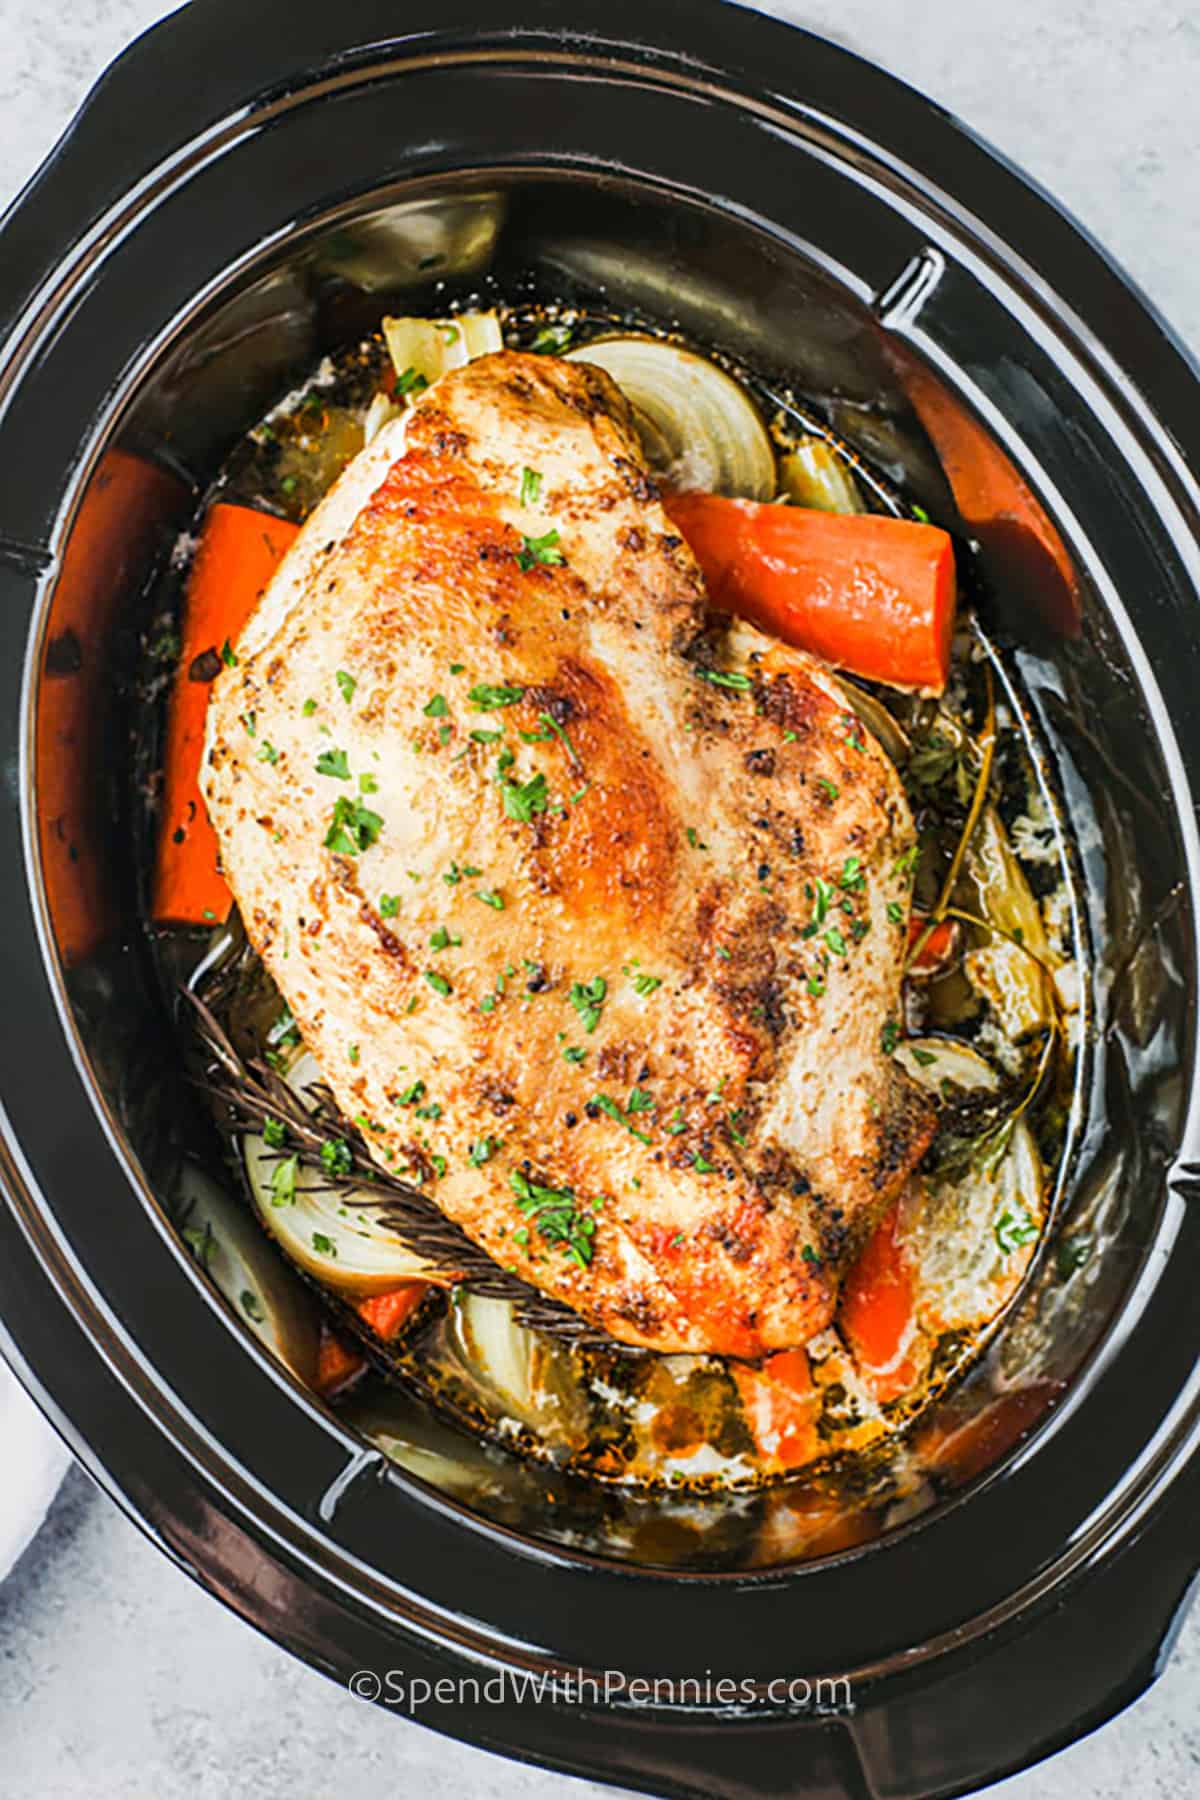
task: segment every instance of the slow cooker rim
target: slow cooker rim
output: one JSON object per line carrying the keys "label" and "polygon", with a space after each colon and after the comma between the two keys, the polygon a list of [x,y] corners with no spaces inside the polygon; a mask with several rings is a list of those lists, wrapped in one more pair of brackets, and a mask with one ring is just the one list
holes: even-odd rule
{"label": "slow cooker rim", "polygon": [[[76,472],[79,473],[79,481],[83,481],[83,473]],[[59,149],[58,155],[63,155],[63,149]],[[718,1579],[727,1579],[727,1577],[718,1577]],[[705,1577],[698,1577],[698,1579],[705,1579]],[[802,1573],[802,1571],[797,1571],[797,1573]],[[766,1571],[766,1573],[770,1573],[770,1571]]]}

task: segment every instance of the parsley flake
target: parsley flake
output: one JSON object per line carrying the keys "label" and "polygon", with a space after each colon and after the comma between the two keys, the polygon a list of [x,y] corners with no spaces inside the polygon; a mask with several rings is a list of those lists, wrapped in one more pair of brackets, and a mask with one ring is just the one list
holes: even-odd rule
{"label": "parsley flake", "polygon": [[597,1028],[607,993],[607,984],[604,976],[597,976],[587,983],[574,982],[569,991],[569,998],[580,1019],[585,1031],[590,1035]]}
{"label": "parsley flake", "polygon": [[523,507],[531,507],[536,505],[540,499],[543,483],[543,475],[538,471],[525,467],[522,472],[518,503]]}
{"label": "parsley flake", "polygon": [[540,565],[561,565],[564,561],[563,552],[559,549],[560,535],[555,528],[539,537],[522,536],[522,548],[517,554],[517,566],[525,573]]}
{"label": "parsley flake", "polygon": [[316,761],[316,772],[325,777],[341,780],[350,780],[351,776],[347,752],[341,748],[322,751]]}
{"label": "parsley flake", "polygon": [[505,685],[477,684],[469,690],[469,702],[475,710],[489,711],[501,709],[518,703],[524,696],[525,690],[523,686],[510,684]]}

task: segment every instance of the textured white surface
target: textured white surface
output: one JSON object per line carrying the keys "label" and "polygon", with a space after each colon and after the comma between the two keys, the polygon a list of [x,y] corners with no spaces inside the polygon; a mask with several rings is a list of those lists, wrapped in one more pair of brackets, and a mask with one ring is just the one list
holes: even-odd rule
{"label": "textured white surface", "polygon": [[[419,1792],[430,1800],[486,1793],[507,1800],[596,1795],[604,1791],[464,1749],[352,1700],[248,1630],[182,1577],[76,1472],[70,1476],[42,1534],[0,1596],[0,1791],[45,1800],[305,1800],[334,1791],[344,1800]],[[948,106],[1050,188],[1129,269],[1187,340],[1200,346],[1200,209],[1195,201],[1196,95],[1200,90],[1200,15],[1192,0],[914,0],[817,0],[771,8],[871,56]],[[52,8],[40,0],[0,0],[0,205],[29,177],[102,67],[139,30],[170,9],[146,0],[79,0]],[[1143,1701],[1100,1733],[1041,1767],[991,1790],[1001,1800],[1185,1800],[1200,1794],[1200,1734],[1196,1714],[1200,1627],[1186,1626],[1166,1675]]]}
{"label": "textured white surface", "polygon": [[70,1458],[63,1444],[4,1365],[0,1363],[0,1466],[4,1470],[0,1488],[0,1582],[5,1578],[35,1535],[65,1475]]}

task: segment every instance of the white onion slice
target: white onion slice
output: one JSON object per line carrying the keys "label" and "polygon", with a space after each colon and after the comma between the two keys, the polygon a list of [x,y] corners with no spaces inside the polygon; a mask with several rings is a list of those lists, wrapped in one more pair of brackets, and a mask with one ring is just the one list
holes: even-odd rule
{"label": "white onion slice", "polygon": [[[1032,1132],[1022,1116],[966,1173],[943,1179],[928,1175],[911,1183],[900,1206],[899,1238],[916,1271],[917,1314],[922,1326],[934,1336],[950,1330],[976,1330],[992,1319],[1016,1290],[1033,1255],[1044,1224],[1044,1172]],[[896,1049],[896,1058],[914,1079],[932,1093],[941,1093],[943,1081],[966,1092],[995,1092],[1000,1080],[992,1066],[971,1047],[939,1037],[906,1040]]]}
{"label": "white onion slice", "polygon": [[755,404],[738,382],[708,359],[672,343],[644,337],[611,337],[591,342],[567,353],[570,360],[589,362],[606,370],[629,401],[650,467],[665,486],[680,491],[702,491],[761,501],[773,499],[777,488],[776,460],[770,439]]}
{"label": "white onion slice", "polygon": [[481,356],[502,350],[503,340],[499,317],[495,312],[463,314],[439,320],[434,319],[385,317],[382,326],[388,349],[398,377],[403,377],[411,370],[430,386],[443,374]]}
{"label": "white onion slice", "polygon": [[[374,1208],[352,1204],[361,1191],[330,1184],[319,1171],[298,1164],[283,1186],[293,1197],[280,1200],[277,1172],[290,1153],[286,1145],[280,1150],[269,1148],[260,1134],[247,1134],[242,1141],[246,1170],[256,1210],[266,1229],[299,1266],[323,1283],[351,1297],[364,1297],[389,1291],[408,1279],[435,1280],[444,1285],[449,1281],[445,1270],[434,1269],[391,1230],[377,1221]],[[322,1080],[316,1060],[305,1052],[289,1070],[286,1079],[303,1099],[309,1088]]]}
{"label": "white onion slice", "polygon": [[780,459],[779,471],[782,490],[793,503],[806,508],[842,514],[860,514],[866,511],[856,483],[845,461],[821,438],[813,436],[803,439]]}

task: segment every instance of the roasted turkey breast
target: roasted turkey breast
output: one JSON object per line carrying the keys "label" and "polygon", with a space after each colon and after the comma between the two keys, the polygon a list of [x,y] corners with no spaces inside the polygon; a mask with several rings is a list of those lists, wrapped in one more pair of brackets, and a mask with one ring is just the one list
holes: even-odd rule
{"label": "roasted turkey breast", "polygon": [[887,1052],[898,1015],[915,834],[898,775],[823,665],[709,611],[697,564],[661,508],[622,396],[602,370],[549,357],[501,352],[446,375],[356,459],[303,530],[214,687],[203,782],[224,865],[247,928],[346,1115],[360,1122],[380,1161],[414,1180],[495,1259],[625,1343],[748,1358],[804,1342],[832,1318],[840,1270],[926,1149],[932,1110]]}

